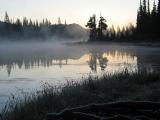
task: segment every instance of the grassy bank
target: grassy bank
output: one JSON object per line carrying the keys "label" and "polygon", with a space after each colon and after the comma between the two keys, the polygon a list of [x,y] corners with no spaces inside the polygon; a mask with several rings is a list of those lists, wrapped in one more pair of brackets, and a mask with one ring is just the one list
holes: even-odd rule
{"label": "grassy bank", "polygon": [[14,95],[4,110],[0,118],[3,120],[43,120],[45,117],[46,113],[51,112],[58,112],[63,109],[67,107],[75,107],[92,103],[104,103],[114,101],[136,100],[139,101],[160,101],[160,75],[155,73],[150,74],[144,73],[136,73],[130,74],[127,72],[123,72],[123,73],[112,75],[106,75],[100,78],[95,78],[89,77],[88,79],[84,80],[80,83],[69,83],[63,87],[59,88],[53,87],[49,85],[44,85],[44,89],[42,91],[36,92],[33,94],[25,94],[23,98],[14,98]]}

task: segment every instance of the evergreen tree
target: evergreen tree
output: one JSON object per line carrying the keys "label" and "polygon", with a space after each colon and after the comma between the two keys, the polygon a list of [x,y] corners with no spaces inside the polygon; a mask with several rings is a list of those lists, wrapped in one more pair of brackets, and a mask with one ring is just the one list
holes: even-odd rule
{"label": "evergreen tree", "polygon": [[33,27],[33,23],[31,19],[30,18],[29,25],[31,27]]}
{"label": "evergreen tree", "polygon": [[28,25],[28,20],[25,16],[23,19],[23,27],[27,27]]}
{"label": "evergreen tree", "polygon": [[38,19],[37,21],[36,19],[35,25],[38,29],[39,26]]}
{"label": "evergreen tree", "polygon": [[50,21],[46,18],[44,25],[45,27],[49,27],[51,25]]}
{"label": "evergreen tree", "polygon": [[21,19],[17,19],[15,24],[18,26],[22,26],[22,24],[20,20]]}
{"label": "evergreen tree", "polygon": [[151,17],[150,13],[151,15],[150,10],[150,0],[148,0],[147,5],[147,15],[145,19],[146,19],[146,26],[145,24],[146,28],[146,33],[148,33],[148,35],[152,33],[150,33],[152,27],[151,24]]}
{"label": "evergreen tree", "polygon": [[147,7],[148,7],[147,11],[149,18],[150,16],[150,0],[148,0],[148,4]]}
{"label": "evergreen tree", "polygon": [[146,0],[143,0],[143,10],[142,21],[141,25],[142,24],[143,34],[144,38],[147,34],[148,32],[148,17],[147,8],[146,3],[147,5]]}
{"label": "evergreen tree", "polygon": [[153,7],[152,11],[150,11],[150,1],[148,0],[147,7],[146,4],[146,0],[143,0],[143,4],[142,5],[141,0],[140,1],[140,5],[137,15],[137,35],[142,37],[145,38],[149,38],[156,37],[160,36],[158,31],[160,31],[159,29],[160,27],[159,22],[160,20],[158,16],[160,15],[158,15],[159,13],[159,4],[160,4],[158,1],[158,8],[156,5],[155,0],[154,0]]}
{"label": "evergreen tree", "polygon": [[92,15],[94,16],[90,17],[89,21],[87,23],[86,28],[87,26],[90,30],[90,37],[89,41],[96,41],[97,39],[96,26],[96,15]]}
{"label": "evergreen tree", "polygon": [[98,30],[97,28],[98,35],[99,36],[97,36],[99,40],[101,39],[105,39],[102,37],[104,37],[103,30],[106,30],[107,28],[106,20],[101,16],[99,21]]}
{"label": "evergreen tree", "polygon": [[158,0],[158,14],[160,17],[160,0]]}
{"label": "evergreen tree", "polygon": [[15,23],[15,27],[16,25],[15,30],[18,34],[22,34],[22,24],[20,20],[21,19],[17,19]]}
{"label": "evergreen tree", "polygon": [[123,27],[121,33],[121,38],[124,39],[126,35],[125,32],[126,31],[125,27]]}
{"label": "evergreen tree", "polygon": [[137,15],[137,34],[141,34],[142,32],[143,27],[142,29],[143,21],[143,10],[142,1],[140,0],[140,4],[139,9]]}
{"label": "evergreen tree", "polygon": [[143,0],[143,13],[146,14],[147,12],[146,0]]}
{"label": "evergreen tree", "polygon": [[44,18],[40,24],[40,27],[44,27],[45,25],[45,20]]}
{"label": "evergreen tree", "polygon": [[119,26],[118,25],[117,30],[116,36],[119,40],[121,37],[121,30]]}
{"label": "evergreen tree", "polygon": [[61,19],[59,16],[58,21],[58,25],[61,25],[62,24]]}
{"label": "evergreen tree", "polygon": [[113,24],[110,30],[111,34],[111,39],[114,40],[116,36],[116,31],[114,27],[114,26]]}
{"label": "evergreen tree", "polygon": [[11,31],[11,25],[9,17],[7,12],[5,12],[4,23],[5,21],[4,30],[4,34],[8,35],[7,36],[8,38],[11,34],[10,35]]}
{"label": "evergreen tree", "polygon": [[140,19],[141,21],[140,11],[138,9],[137,16],[137,20],[136,24],[137,28],[137,33],[141,32],[140,31]]}
{"label": "evergreen tree", "polygon": [[155,0],[154,0],[153,7],[153,9],[151,13],[151,26],[152,24],[151,32],[153,37],[155,37],[157,31],[156,27],[157,29],[157,8],[155,2]]}
{"label": "evergreen tree", "polygon": [[10,23],[10,20],[7,12],[5,12],[4,22],[9,23]]}
{"label": "evergreen tree", "polygon": [[159,33],[158,31],[159,38],[160,36],[160,0],[158,0],[158,17],[157,21],[158,25],[158,29]]}
{"label": "evergreen tree", "polygon": [[154,1],[153,6],[152,15],[155,14],[156,16],[157,10],[157,6],[156,8],[155,0]]}

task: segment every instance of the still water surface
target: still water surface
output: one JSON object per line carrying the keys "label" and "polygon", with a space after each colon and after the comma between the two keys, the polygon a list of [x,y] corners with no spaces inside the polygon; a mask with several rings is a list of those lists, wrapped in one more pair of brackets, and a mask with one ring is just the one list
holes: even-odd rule
{"label": "still water surface", "polygon": [[150,47],[121,45],[114,44],[102,45],[68,45],[60,43],[47,42],[43,43],[37,43],[33,42],[31,43],[1,43],[0,46],[0,108],[2,108],[7,100],[11,93],[16,93],[19,91],[25,91],[40,90],[42,85],[45,83],[48,83],[54,85],[60,85],[64,84],[68,81],[78,81],[85,77],[89,75],[102,75],[105,73],[118,73],[125,70],[126,68],[131,72],[143,71],[152,72],[160,72],[160,48],[154,48]]}

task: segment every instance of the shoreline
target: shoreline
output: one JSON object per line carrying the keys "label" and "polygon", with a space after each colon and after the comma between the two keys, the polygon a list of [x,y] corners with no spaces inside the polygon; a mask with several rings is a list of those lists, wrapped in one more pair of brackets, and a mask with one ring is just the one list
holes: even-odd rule
{"label": "shoreline", "polygon": [[158,47],[159,49],[160,45],[160,42],[150,42],[152,41],[144,42],[143,41],[137,42],[133,42],[119,41],[109,41],[105,42],[103,41],[97,42],[98,41],[94,42],[81,42],[67,43],[65,44],[72,45],[124,45],[135,46],[139,46],[154,47]]}
{"label": "shoreline", "polygon": [[6,107],[1,114],[3,115],[1,116],[7,120],[29,120],[27,119],[34,120],[43,120],[45,117],[47,113],[59,112],[64,109],[67,108],[77,107],[82,105],[86,105],[92,103],[104,103],[122,101],[126,101],[130,100],[135,101],[148,101],[159,102],[160,98],[160,75],[157,73],[129,73],[126,71],[123,72],[118,74],[110,75],[105,75],[102,77],[87,77],[89,78],[84,80],[80,83],[74,82],[69,83],[62,87],[61,86],[61,90],[57,87],[53,87],[49,85],[46,84],[43,90],[42,91],[38,91],[32,94],[27,95],[24,95],[24,98],[12,98],[9,103]]}

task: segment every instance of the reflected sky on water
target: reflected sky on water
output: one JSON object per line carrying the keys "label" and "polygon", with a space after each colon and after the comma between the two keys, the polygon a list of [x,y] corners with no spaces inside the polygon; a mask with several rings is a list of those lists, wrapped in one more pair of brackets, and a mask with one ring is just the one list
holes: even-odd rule
{"label": "reflected sky on water", "polygon": [[0,44],[0,104],[4,105],[4,102],[8,96],[12,93],[16,92],[18,90],[28,91],[33,90],[37,90],[41,89],[42,84],[46,82],[53,85],[59,85],[64,84],[68,81],[79,81],[83,78],[87,77],[89,75],[103,75],[105,72],[110,74],[122,72],[126,69],[130,72],[144,71],[151,72],[160,72],[160,60],[159,62],[160,54],[160,48],[155,48],[139,46],[132,46],[111,44],[105,45],[68,45],[57,43],[32,43],[4,43]]}

